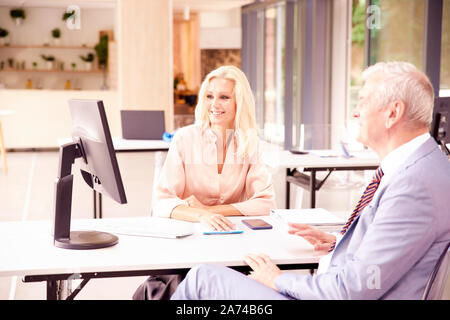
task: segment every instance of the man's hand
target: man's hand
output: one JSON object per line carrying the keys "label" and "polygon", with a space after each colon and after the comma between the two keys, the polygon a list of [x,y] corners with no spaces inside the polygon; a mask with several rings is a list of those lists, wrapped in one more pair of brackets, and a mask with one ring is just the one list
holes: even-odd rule
{"label": "man's hand", "polygon": [[275,285],[275,278],[281,274],[281,270],[273,262],[267,255],[263,254],[257,255],[249,254],[243,260],[254,270],[248,275],[248,277],[261,283],[277,291],[278,291]]}
{"label": "man's hand", "polygon": [[337,238],[333,235],[322,231],[305,224],[295,223],[288,223],[289,227],[288,233],[291,234],[301,236],[314,246],[314,250],[319,251],[328,251],[335,242]]}

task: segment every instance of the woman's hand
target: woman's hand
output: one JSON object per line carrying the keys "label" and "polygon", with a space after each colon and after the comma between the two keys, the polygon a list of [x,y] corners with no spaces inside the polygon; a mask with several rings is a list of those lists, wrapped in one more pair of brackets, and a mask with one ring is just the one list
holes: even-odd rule
{"label": "woman's hand", "polygon": [[305,224],[295,223],[288,223],[289,227],[288,233],[291,234],[301,236],[314,246],[314,250],[319,251],[328,251],[336,241],[336,237],[333,235],[322,231]]}
{"label": "woman's hand", "polygon": [[240,212],[231,205],[225,205],[209,206],[205,205],[193,195],[192,195],[185,199],[184,199],[188,205],[189,210],[193,213],[193,221],[198,221],[209,228],[213,230],[220,231],[227,231],[235,229],[235,225],[231,221],[224,216],[227,215],[240,215]]}
{"label": "woman's hand", "polygon": [[199,214],[199,221],[204,225],[214,230],[221,231],[229,231],[236,228],[235,227],[235,226],[231,221],[220,214],[211,213],[206,211]]}

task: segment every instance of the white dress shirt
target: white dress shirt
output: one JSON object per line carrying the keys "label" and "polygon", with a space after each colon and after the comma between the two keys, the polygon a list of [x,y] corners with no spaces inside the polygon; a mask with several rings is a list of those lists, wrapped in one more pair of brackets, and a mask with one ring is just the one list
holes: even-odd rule
{"label": "white dress shirt", "polygon": [[[400,146],[391,152],[382,160],[381,165],[384,174],[381,180],[379,187],[383,184],[386,184],[398,168],[405,162],[407,158],[415,152],[426,140],[430,138],[430,133],[425,133],[421,135]],[[334,250],[320,259],[317,274],[325,273],[328,269]],[[343,236],[340,232],[336,234],[336,247]]]}

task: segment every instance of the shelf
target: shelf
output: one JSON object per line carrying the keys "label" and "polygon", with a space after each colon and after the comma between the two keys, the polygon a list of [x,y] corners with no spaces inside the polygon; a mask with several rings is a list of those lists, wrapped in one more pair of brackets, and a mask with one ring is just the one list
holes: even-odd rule
{"label": "shelf", "polygon": [[59,70],[35,69],[17,70],[13,69],[3,69],[5,70],[0,70],[0,73],[5,72],[43,72],[52,73],[50,72],[59,73],[85,73],[83,74],[90,73],[100,73],[104,72],[101,70],[95,69],[97,70]]}
{"label": "shelf", "polygon": [[3,45],[4,46],[0,46],[0,49],[8,48],[15,49],[26,49],[30,48],[43,49],[79,49],[94,50],[94,47],[82,46],[59,46],[47,45],[49,46],[41,45],[11,45],[7,46]]}

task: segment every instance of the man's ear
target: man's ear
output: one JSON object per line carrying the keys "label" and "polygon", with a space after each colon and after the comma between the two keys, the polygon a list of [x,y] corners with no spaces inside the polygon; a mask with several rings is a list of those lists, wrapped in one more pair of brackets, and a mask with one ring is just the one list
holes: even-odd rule
{"label": "man's ear", "polygon": [[386,110],[387,115],[386,120],[386,124],[385,124],[387,129],[391,128],[395,125],[400,122],[400,121],[404,116],[406,110],[406,106],[404,102],[402,101],[396,100],[387,107]]}

